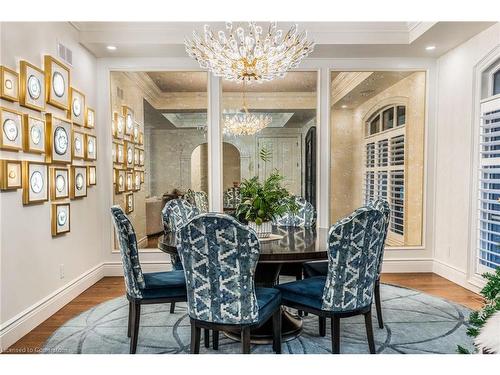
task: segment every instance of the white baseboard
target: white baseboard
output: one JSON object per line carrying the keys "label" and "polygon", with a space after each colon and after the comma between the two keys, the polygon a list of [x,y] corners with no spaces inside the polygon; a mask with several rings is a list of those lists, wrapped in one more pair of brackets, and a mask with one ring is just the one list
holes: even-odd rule
{"label": "white baseboard", "polygon": [[5,350],[59,310],[84,291],[104,277],[102,264],[99,264],[94,267],[26,309],[7,321],[0,326],[0,353]]}
{"label": "white baseboard", "polygon": [[432,272],[433,266],[433,260],[430,258],[384,258],[383,262],[382,271],[384,273],[421,273]]}
{"label": "white baseboard", "polygon": [[433,268],[432,272],[449,280],[456,284],[461,286],[478,294],[481,288],[480,283],[476,282],[471,282],[468,278],[467,272],[459,269],[453,266],[436,259],[434,259],[433,264]]}

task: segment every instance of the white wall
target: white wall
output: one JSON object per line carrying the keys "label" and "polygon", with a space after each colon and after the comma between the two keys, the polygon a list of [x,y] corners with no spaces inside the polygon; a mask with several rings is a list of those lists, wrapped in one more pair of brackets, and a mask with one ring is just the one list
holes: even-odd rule
{"label": "white wall", "polygon": [[475,149],[474,150],[475,118],[478,114],[473,111],[477,101],[474,84],[475,80],[474,68],[489,52],[500,45],[500,24],[496,24],[438,59],[437,143],[436,162],[436,183],[434,263],[434,271],[466,287],[474,289],[469,279],[474,275],[468,273],[470,254],[476,250],[470,244],[472,233],[472,213],[469,207],[472,199],[476,199],[471,182],[475,173],[473,164]]}
{"label": "white wall", "polygon": [[[46,299],[102,262],[101,224],[97,217],[98,208],[104,190],[98,175],[97,186],[88,189],[88,196],[83,199],[71,201],[71,233],[55,238],[51,237],[50,215],[51,203],[46,202],[42,204],[22,207],[22,189],[10,192],[0,192],[0,211],[1,279],[0,319],[2,340],[0,348],[10,345],[22,330],[9,337],[9,333],[14,326],[21,324],[17,319],[22,312],[41,306]],[[96,71],[96,58],[78,44],[78,33],[67,23],[1,23],[1,64],[19,71],[19,60],[24,59],[39,67],[43,67],[42,60],[45,53],[57,57],[57,41],[61,42],[73,50],[73,65],[71,69],[71,85],[85,93],[87,104],[93,108],[97,108]],[[17,159],[44,160],[41,156],[4,151],[0,151],[0,159]],[[8,102],[2,102],[2,106],[18,109],[22,112],[40,116],[41,114]],[[46,110],[65,117],[65,113],[48,105]],[[100,155],[97,165],[98,174],[104,160]],[[64,264],[64,278],[60,278],[60,264]],[[98,142],[100,124],[96,123]]]}

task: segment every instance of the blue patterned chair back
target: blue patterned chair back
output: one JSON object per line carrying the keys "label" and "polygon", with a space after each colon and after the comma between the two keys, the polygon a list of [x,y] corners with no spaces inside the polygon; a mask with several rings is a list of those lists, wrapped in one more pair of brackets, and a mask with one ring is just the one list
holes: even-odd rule
{"label": "blue patterned chair back", "polygon": [[281,226],[298,227],[311,227],[315,225],[316,217],[316,213],[314,208],[311,203],[307,202],[304,198],[300,197],[295,197],[296,202],[298,206],[298,212],[296,213],[289,212],[278,218],[273,221],[273,224]]}
{"label": "blue patterned chair back", "polygon": [[166,233],[170,232],[174,232],[194,217],[200,213],[198,209],[187,201],[182,199],[174,199],[167,202],[162,210],[162,218],[164,229]]}
{"label": "blue patterned chair back", "polygon": [[185,195],[185,199],[199,210],[200,213],[204,213],[208,212],[208,197],[206,192],[202,191],[196,191],[196,192],[190,189],[189,189]]}
{"label": "blue patterned chair back", "polygon": [[145,286],[143,275],[139,260],[138,249],[135,232],[130,220],[119,206],[113,206],[111,209],[115,230],[116,236],[119,243],[120,251],[124,273],[126,289],[128,295],[134,298],[142,298],[142,293],[141,291]]}
{"label": "blue patterned chair back", "polygon": [[256,234],[253,230],[243,225],[228,215],[211,213],[197,216],[178,231],[177,249],[182,261],[185,272],[188,304],[188,312],[191,318],[203,321],[226,324],[250,324],[258,321],[258,306],[255,292],[254,279],[255,271],[260,252],[260,244]]}
{"label": "blue patterned chair back", "polygon": [[388,231],[390,219],[390,207],[387,201],[380,199],[375,201],[370,202],[368,205],[378,210],[383,214],[385,222],[385,226],[384,230],[383,239],[381,243],[381,249],[379,262],[378,273],[379,279],[381,274],[382,268],[384,251],[385,243]]}
{"label": "blue patterned chair back", "polygon": [[225,191],[223,195],[223,202],[224,208],[232,208],[234,209],[238,207],[238,206],[241,202],[241,198],[240,189],[238,188],[232,187]]}
{"label": "blue patterned chair back", "polygon": [[328,239],[329,257],[328,271],[323,296],[322,310],[331,311],[348,311],[360,309],[371,305],[373,295],[374,285],[377,278],[381,247],[384,235],[385,220],[382,212],[371,207],[366,206],[356,210],[353,214],[339,221],[330,228]]}

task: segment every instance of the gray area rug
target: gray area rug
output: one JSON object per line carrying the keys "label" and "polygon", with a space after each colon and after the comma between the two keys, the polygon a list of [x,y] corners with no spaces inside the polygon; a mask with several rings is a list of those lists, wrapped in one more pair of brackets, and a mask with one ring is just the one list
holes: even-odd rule
{"label": "gray area rug", "polygon": [[[413,290],[389,285],[382,285],[381,290],[385,329],[379,329],[377,325],[375,307],[372,313],[377,353],[399,354],[412,353],[456,353],[457,343],[472,350],[472,341],[466,334],[469,309],[446,300]],[[129,353],[129,340],[127,336],[128,302],[124,296],[98,305],[72,319],[58,329],[47,341],[43,349],[44,353]],[[189,353],[190,337],[190,326],[185,303],[177,303],[174,315],[169,313],[169,304],[142,306],[141,321],[137,353]],[[283,343],[283,352],[297,354],[313,354],[331,353],[330,322],[327,322],[327,337],[318,336],[318,318],[310,315],[304,318],[302,334],[297,338]],[[341,353],[369,353],[363,316],[341,319]],[[225,337],[221,332],[219,350],[205,349],[202,342],[201,353],[240,353],[241,344]],[[252,345],[252,353],[272,353],[271,345]]]}

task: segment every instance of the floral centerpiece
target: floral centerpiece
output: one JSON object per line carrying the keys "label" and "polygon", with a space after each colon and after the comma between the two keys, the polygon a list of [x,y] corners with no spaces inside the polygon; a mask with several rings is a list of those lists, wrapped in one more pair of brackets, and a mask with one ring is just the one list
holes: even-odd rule
{"label": "floral centerpiece", "polygon": [[241,202],[236,211],[237,218],[241,221],[247,222],[249,226],[255,230],[260,238],[270,237],[272,229],[272,221],[282,215],[288,212],[296,213],[298,209],[295,199],[282,185],[284,178],[276,171],[271,174],[262,184],[256,176],[241,183],[240,190]]}

